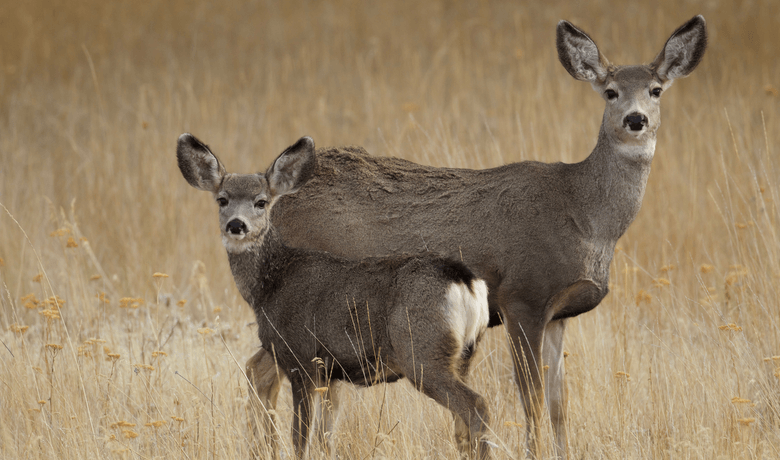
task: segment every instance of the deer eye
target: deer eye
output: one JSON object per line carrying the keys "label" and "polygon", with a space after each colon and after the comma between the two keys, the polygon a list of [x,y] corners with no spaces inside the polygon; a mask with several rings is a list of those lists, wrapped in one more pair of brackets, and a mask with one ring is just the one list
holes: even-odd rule
{"label": "deer eye", "polygon": [[650,92],[653,97],[660,97],[662,90],[662,88],[659,87],[652,89]]}
{"label": "deer eye", "polygon": [[615,91],[611,89],[609,89],[605,91],[605,94],[608,100],[613,100],[618,98],[618,93]]}
{"label": "deer eye", "polygon": [[219,206],[222,207],[226,206],[228,204],[228,200],[227,199],[223,197],[220,197],[216,200]]}
{"label": "deer eye", "polygon": [[259,200],[255,202],[255,207],[259,209],[261,209],[265,207],[267,203],[267,201],[265,200]]}

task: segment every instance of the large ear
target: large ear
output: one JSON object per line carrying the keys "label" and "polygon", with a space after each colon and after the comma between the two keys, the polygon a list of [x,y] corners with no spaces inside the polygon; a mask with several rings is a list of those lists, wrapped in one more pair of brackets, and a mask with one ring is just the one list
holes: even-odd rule
{"label": "large ear", "polygon": [[703,16],[699,15],[691,19],[676,30],[667,41],[663,48],[654,60],[650,66],[664,82],[688,76],[697,66],[701,61],[707,47],[707,37],[706,24]]}
{"label": "large ear", "polygon": [[593,84],[599,84],[604,82],[608,74],[609,62],[599,51],[597,46],[588,34],[567,21],[561,20],[557,26],[556,42],[559,60],[563,66],[575,79],[589,82]]}
{"label": "large ear", "polygon": [[266,173],[266,177],[273,195],[278,196],[297,192],[314,174],[316,167],[316,157],[314,151],[314,141],[309,137],[302,137],[293,145],[287,148],[274,162]]}
{"label": "large ear", "polygon": [[211,192],[215,192],[219,187],[226,172],[224,167],[206,145],[189,133],[185,133],[178,137],[177,148],[177,155],[178,165],[182,174],[189,184],[198,189]]}

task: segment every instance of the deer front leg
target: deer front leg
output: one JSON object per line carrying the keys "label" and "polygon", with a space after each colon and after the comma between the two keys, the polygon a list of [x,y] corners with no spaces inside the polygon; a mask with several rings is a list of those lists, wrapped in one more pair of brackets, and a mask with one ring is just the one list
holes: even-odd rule
{"label": "deer front leg", "polygon": [[313,386],[310,381],[306,381],[307,377],[302,375],[300,370],[294,369],[293,374],[289,376],[292,388],[293,406],[292,437],[296,458],[302,459],[305,454],[307,444],[310,422],[311,424],[312,396]]}
{"label": "deer front leg", "polygon": [[554,449],[556,457],[561,460],[567,460],[568,454],[567,429],[566,425],[567,413],[567,393],[563,352],[563,338],[565,327],[565,320],[556,320],[549,323],[546,328],[544,338],[544,344],[542,352],[545,366],[549,366],[545,380],[547,402],[554,434],[555,442]]}
{"label": "deer front leg", "polygon": [[543,367],[541,360],[542,342],[544,334],[544,324],[540,324],[539,320],[529,315],[518,314],[517,310],[508,310],[504,315],[515,371],[515,377],[523,405],[526,417],[526,444],[527,456],[532,459],[541,459],[541,416],[544,409],[544,386],[541,372]]}
{"label": "deer front leg", "polygon": [[[249,411],[248,416],[252,434],[251,445],[251,453],[254,458],[265,458],[278,459],[278,447],[277,442],[278,432],[276,428],[275,411],[280,385],[281,374],[279,373],[272,353],[261,348],[258,352],[249,359],[246,364],[246,373],[249,380]],[[259,442],[262,436],[264,443]]]}
{"label": "deer front leg", "polygon": [[319,414],[315,423],[317,436],[320,447],[326,451],[327,458],[336,458],[335,437],[335,427],[338,419],[340,402],[339,393],[340,383],[337,381],[331,381],[328,386],[321,387],[324,391],[318,389],[319,397],[319,401],[318,408],[314,410]]}

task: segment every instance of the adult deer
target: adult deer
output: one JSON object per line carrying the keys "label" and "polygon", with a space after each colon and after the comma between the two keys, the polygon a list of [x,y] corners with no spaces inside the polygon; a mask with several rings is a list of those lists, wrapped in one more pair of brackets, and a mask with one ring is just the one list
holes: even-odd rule
{"label": "adult deer", "polygon": [[[650,65],[615,66],[610,63],[586,33],[565,20],[557,25],[557,49],[560,62],[575,79],[588,82],[607,102],[595,148],[585,160],[577,164],[522,162],[485,170],[436,168],[394,158],[374,157],[357,147],[321,149],[317,152],[318,166],[313,179],[295,195],[282,198],[274,209],[272,219],[289,245],[319,249],[354,258],[403,252],[436,251],[460,258],[488,283],[491,325],[505,324],[514,354],[515,375],[527,418],[527,448],[533,459],[540,456],[539,429],[546,391],[557,457],[567,458],[566,395],[562,346],[566,320],[595,308],[608,292],[609,268],[616,244],[640,209],[653,158],[660,119],[660,98],[674,80],[689,75],[701,61],[708,42],[704,17],[698,15],[676,29]],[[265,406],[272,409],[279,383],[272,357],[262,349],[246,364]],[[543,379],[543,364],[550,367]]]}

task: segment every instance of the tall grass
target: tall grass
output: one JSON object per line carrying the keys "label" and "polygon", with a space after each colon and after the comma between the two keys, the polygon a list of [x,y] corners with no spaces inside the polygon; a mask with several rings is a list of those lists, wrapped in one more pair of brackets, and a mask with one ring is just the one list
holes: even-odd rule
{"label": "tall grass", "polygon": [[[219,5],[209,2],[33,1],[0,4],[0,324],[0,458],[247,458],[244,362],[258,347],[251,313],[234,287],[219,239],[214,204],[190,190],[175,166],[175,138],[187,130],[208,141],[232,171],[249,172],[264,169],[275,155],[302,135],[311,135],[320,146],[358,144],[372,152],[440,166],[483,168],[526,159],[571,162],[582,160],[594,145],[604,103],[584,84],[572,80],[557,62],[554,46],[555,21],[565,17],[589,31],[612,62],[649,62],[674,28],[698,12],[706,15],[711,43],[701,67],[665,94],[656,155],[642,211],[619,245],[612,268],[611,293],[596,310],[570,321],[566,338],[571,450],[574,458],[780,458],[780,163],[780,71],[776,2],[661,2],[635,4],[546,2],[540,5],[511,2],[253,2]],[[343,458],[455,458],[451,416],[404,383],[350,392],[336,439]],[[474,373],[474,387],[489,399],[496,458],[523,458],[524,423],[503,330],[494,329],[483,344]],[[284,445],[289,453],[290,398],[286,387],[278,408]]]}

